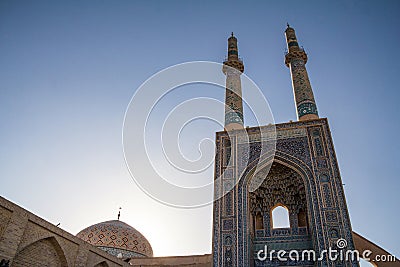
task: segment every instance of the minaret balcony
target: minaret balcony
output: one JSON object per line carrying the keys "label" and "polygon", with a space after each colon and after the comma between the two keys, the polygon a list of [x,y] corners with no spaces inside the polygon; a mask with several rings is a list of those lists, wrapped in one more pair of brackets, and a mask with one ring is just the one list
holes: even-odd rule
{"label": "minaret balcony", "polygon": [[244,71],[244,65],[241,59],[241,58],[236,59],[238,60],[234,59],[227,59],[222,63],[224,64],[223,69],[223,71],[226,75],[227,71],[227,68],[224,66],[228,66],[235,69],[240,71],[242,74]]}
{"label": "minaret balcony", "polygon": [[307,55],[304,49],[303,48],[299,48],[295,50],[290,49],[292,50],[290,51],[289,49],[289,52],[285,51],[285,64],[288,68],[289,66],[289,65],[293,59],[300,59],[304,61],[304,64],[306,64],[308,59]]}

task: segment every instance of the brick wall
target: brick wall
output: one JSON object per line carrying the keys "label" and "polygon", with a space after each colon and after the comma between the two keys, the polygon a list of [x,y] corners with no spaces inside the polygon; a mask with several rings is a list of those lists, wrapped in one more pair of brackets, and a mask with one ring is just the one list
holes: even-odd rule
{"label": "brick wall", "polygon": [[172,257],[160,257],[133,259],[130,264],[123,261],[63,230],[0,196],[0,261],[4,259],[10,261],[10,267],[84,267],[88,266],[93,267],[116,267],[140,266],[144,267],[148,266],[157,267],[155,266],[206,267],[211,266],[211,255]]}
{"label": "brick wall", "polygon": [[32,267],[47,266],[51,267],[60,266],[76,267],[93,266],[100,264],[111,267],[123,266],[126,267],[130,266],[129,264],[89,244],[69,233],[44,220],[13,203],[1,197],[0,198],[0,259],[10,260],[10,266],[22,267],[27,266]]}

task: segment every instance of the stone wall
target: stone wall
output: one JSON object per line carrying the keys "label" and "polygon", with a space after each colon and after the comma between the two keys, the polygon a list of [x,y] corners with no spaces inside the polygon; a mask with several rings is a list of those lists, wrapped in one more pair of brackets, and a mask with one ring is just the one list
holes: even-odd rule
{"label": "stone wall", "polygon": [[131,266],[124,262],[89,244],[69,233],[44,220],[0,196],[0,260],[4,259],[10,261],[10,266],[25,266],[29,267],[42,266],[72,266],[76,267],[91,266],[118,266]]}
{"label": "stone wall", "polygon": [[147,258],[138,258],[132,259],[129,263],[133,266],[150,266],[154,267],[161,266],[168,266],[191,267],[212,267],[212,259],[211,254],[206,254],[207,255],[184,256],[159,257]]}
{"label": "stone wall", "polygon": [[179,266],[183,267],[188,266],[196,266],[200,267],[211,266],[211,255],[174,257],[144,258],[131,260],[131,263],[127,263],[119,259],[67,232],[20,207],[0,196],[0,261],[5,260],[10,262],[10,266],[21,267],[82,267],[86,266],[111,267],[124,266],[122,267],[135,266]]}
{"label": "stone wall", "polygon": [[[127,263],[91,245],[69,233],[44,220],[13,203],[1,197],[0,198],[0,261],[5,259],[10,261],[10,266],[21,267],[82,267],[87,266],[94,267],[114,267],[119,266],[126,267],[130,266],[155,267],[167,266],[186,267],[212,267],[212,258],[210,254],[204,255],[183,256],[140,258],[136,258]],[[368,249],[372,251],[371,259],[378,255],[389,255],[389,253],[368,240],[357,234],[353,233],[356,248],[360,251]],[[397,258],[394,262],[375,262],[376,266],[389,267],[400,266],[400,262]]]}

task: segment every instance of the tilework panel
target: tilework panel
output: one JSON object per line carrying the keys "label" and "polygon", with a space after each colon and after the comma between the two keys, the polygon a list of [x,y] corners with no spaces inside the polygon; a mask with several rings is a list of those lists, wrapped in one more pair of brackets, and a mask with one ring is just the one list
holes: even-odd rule
{"label": "tilework panel", "polygon": [[104,247],[117,248],[140,254],[144,256],[152,257],[153,255],[152,247],[145,237],[138,231],[124,222],[116,220],[112,220],[96,224],[89,227],[83,230],[77,234],[77,238],[78,237],[91,244],[104,249]]}
{"label": "tilework panel", "polygon": [[[240,179],[237,185],[232,191],[232,212],[229,218],[223,210],[225,198],[214,202],[213,257],[213,266],[229,266],[226,255],[232,256],[235,266],[269,266],[254,260],[255,246],[265,242],[284,242],[279,244],[288,246],[300,244],[311,246],[317,253],[327,248],[333,238],[345,238],[348,242],[348,248],[353,250],[354,246],[351,234],[351,228],[344,196],[343,188],[338,167],[328,124],[326,119],[315,119],[317,120],[300,121],[275,125],[277,130],[276,147],[272,141],[272,136],[268,133],[262,141],[259,132],[265,130],[270,132],[271,126],[249,128],[245,131],[251,136],[250,143],[246,144],[238,132],[234,138],[240,142],[231,151],[237,165],[234,166],[233,179]],[[251,206],[251,192],[255,190],[249,190],[252,179],[258,177],[263,170],[257,169],[257,173],[253,173],[258,164],[266,166],[272,162],[282,164],[290,169],[287,173],[296,172],[301,178],[304,190],[305,201],[296,201],[289,205],[291,229],[283,231],[270,230],[270,224],[265,222],[269,219],[264,210],[264,228],[264,232],[251,230],[252,215]],[[297,219],[293,214],[299,207],[298,202],[305,209],[308,219],[308,228],[298,228]],[[223,158],[224,148],[223,142],[217,142],[216,155],[216,178],[222,171],[221,164],[219,160]],[[223,244],[222,231],[230,236],[234,245],[230,248],[232,252],[227,252],[227,246]],[[266,206],[277,204],[265,201],[273,192],[264,189],[265,196],[255,202]],[[225,220],[233,217],[234,223],[232,231],[226,226]],[[316,262],[314,266],[334,266],[326,261]],[[218,132],[217,141],[226,138],[227,132]],[[309,266],[311,262],[298,262],[296,266]],[[286,197],[291,201],[296,199],[297,194],[290,194]],[[359,266],[354,262],[347,262],[344,266]],[[267,147],[265,155],[260,153],[262,146]]]}

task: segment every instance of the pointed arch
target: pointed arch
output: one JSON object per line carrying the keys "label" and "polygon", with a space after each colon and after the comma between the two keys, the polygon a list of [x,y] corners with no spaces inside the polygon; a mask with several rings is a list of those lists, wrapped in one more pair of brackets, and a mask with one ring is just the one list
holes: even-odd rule
{"label": "pointed arch", "polygon": [[[253,178],[260,179],[257,175],[259,173],[265,178],[273,163],[277,163],[282,165],[292,170],[297,173],[302,180],[304,184],[305,188],[306,198],[310,201],[307,201],[307,211],[306,218],[314,218],[314,213],[320,213],[319,206],[314,203],[318,203],[316,196],[312,192],[311,188],[316,187],[312,172],[309,166],[308,166],[301,160],[291,155],[284,153],[280,151],[272,151],[260,156],[260,159],[249,164],[247,168],[241,173],[241,177],[239,182],[239,186],[249,189],[251,183]],[[247,195],[247,190],[243,190],[243,196]],[[315,222],[307,222],[307,226],[309,224],[314,224]],[[267,170],[267,172],[263,174],[263,170]],[[258,182],[257,183],[262,184]]]}
{"label": "pointed arch", "polygon": [[290,222],[289,213],[289,209],[284,205],[280,203],[279,202],[276,206],[271,209],[271,218],[272,228],[290,228]]}
{"label": "pointed arch", "polygon": [[312,180],[308,179],[312,177],[312,171],[309,166],[300,159],[294,156],[285,153],[278,150],[274,150],[264,154],[260,156],[259,160],[255,160],[248,164],[246,168],[241,172],[239,184],[243,184],[242,183],[248,187],[252,179],[264,170],[269,170],[274,162],[281,164],[291,169],[299,174],[306,186],[310,186],[309,185]]}
{"label": "pointed arch", "polygon": [[[54,236],[50,237],[44,238],[34,242],[22,249],[15,257],[13,261],[13,266],[41,267],[44,266],[67,267],[68,265],[64,252],[60,245]],[[36,257],[32,257],[33,254]]]}
{"label": "pointed arch", "polygon": [[[294,156],[277,150],[275,151],[271,150],[249,164],[246,167],[241,173],[238,184],[238,223],[241,227],[237,233],[238,246],[243,248],[238,251],[237,260],[239,265],[247,263],[252,256],[253,249],[251,243],[246,239],[250,234],[251,229],[250,210],[249,208],[251,192],[249,190],[251,185],[257,184],[261,186],[262,180],[252,183],[252,179],[256,178],[261,179],[265,178],[273,163],[277,163],[286,167],[298,175],[299,179],[303,182],[305,190],[307,215],[309,226],[315,230],[310,233],[312,240],[315,240],[314,249],[323,249],[323,243],[319,242],[320,233],[322,233],[321,213],[320,208],[317,204],[318,202],[318,196],[314,189],[316,188],[316,181],[310,166],[300,159]],[[269,231],[270,224],[265,231]],[[258,188],[252,188],[255,190]]]}

